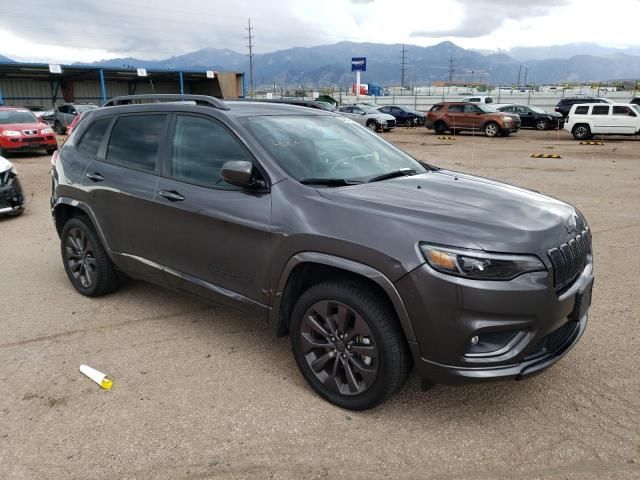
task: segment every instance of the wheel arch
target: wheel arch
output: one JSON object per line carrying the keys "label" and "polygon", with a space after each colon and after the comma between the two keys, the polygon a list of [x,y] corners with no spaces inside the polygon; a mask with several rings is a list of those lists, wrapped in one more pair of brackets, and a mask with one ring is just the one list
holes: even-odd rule
{"label": "wheel arch", "polygon": [[274,297],[273,307],[270,312],[270,323],[277,325],[277,333],[279,337],[288,335],[292,311],[296,300],[302,292],[314,284],[328,279],[342,276],[365,281],[385,299],[395,312],[406,339],[410,342],[415,342],[415,335],[407,311],[399,294],[392,282],[381,272],[367,265],[332,255],[314,252],[302,252],[291,258],[285,266],[280,277]]}
{"label": "wheel arch", "polygon": [[59,197],[56,201],[52,208],[55,226],[59,237],[61,236],[65,223],[72,218],[83,216],[88,218],[98,235],[107,254],[111,257],[111,252],[102,230],[91,209],[87,204],[67,197]]}

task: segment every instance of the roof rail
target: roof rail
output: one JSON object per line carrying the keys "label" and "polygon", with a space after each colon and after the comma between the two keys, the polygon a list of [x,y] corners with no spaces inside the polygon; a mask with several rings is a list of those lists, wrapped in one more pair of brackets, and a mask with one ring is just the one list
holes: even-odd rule
{"label": "roof rail", "polygon": [[223,101],[211,96],[183,94],[146,94],[144,95],[131,95],[114,97],[103,104],[104,107],[131,104],[135,102],[144,102],[148,103],[157,102],[171,102],[188,101],[193,102],[199,105],[209,106],[223,110],[229,110],[229,108]]}

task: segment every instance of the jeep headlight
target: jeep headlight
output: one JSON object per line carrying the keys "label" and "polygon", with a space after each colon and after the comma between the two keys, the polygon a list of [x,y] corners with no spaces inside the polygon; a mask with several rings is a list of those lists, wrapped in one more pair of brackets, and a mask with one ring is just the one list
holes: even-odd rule
{"label": "jeep headlight", "polygon": [[488,253],[482,251],[459,249],[424,244],[420,244],[420,248],[426,260],[431,267],[440,272],[465,278],[485,280],[510,280],[526,273],[546,270],[545,266],[538,257],[531,255],[519,255]]}

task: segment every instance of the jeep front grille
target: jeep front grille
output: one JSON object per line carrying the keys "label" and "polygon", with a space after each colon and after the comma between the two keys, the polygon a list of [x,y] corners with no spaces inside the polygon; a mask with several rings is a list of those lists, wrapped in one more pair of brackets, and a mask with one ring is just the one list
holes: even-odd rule
{"label": "jeep front grille", "polygon": [[555,289],[560,292],[565,290],[579,275],[583,270],[586,265],[587,257],[591,250],[591,236],[589,228],[587,227],[582,232],[568,242],[548,251],[548,255],[553,266]]}

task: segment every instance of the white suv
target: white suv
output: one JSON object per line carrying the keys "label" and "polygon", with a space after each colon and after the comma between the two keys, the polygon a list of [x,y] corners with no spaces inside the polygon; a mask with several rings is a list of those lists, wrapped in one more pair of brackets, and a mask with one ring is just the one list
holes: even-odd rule
{"label": "white suv", "polygon": [[471,97],[466,97],[459,101],[461,102],[478,103],[482,103],[489,104],[493,103],[493,98],[489,96],[475,96]]}
{"label": "white suv", "polygon": [[587,139],[597,134],[636,135],[640,134],[640,106],[626,103],[613,103],[609,104],[597,103],[589,103],[587,104],[576,104],[572,106],[565,124],[564,128],[571,133],[576,139],[581,140]]}

